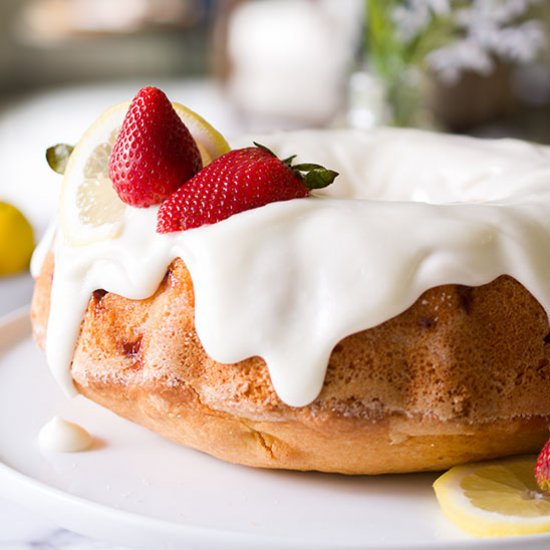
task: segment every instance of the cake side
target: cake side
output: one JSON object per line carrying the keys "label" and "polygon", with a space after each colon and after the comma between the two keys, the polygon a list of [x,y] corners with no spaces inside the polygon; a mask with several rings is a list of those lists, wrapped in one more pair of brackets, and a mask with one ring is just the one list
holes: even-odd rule
{"label": "cake side", "polygon": [[[546,438],[550,415],[550,351],[544,341],[549,331],[546,313],[529,292],[513,278],[504,276],[477,288],[449,284],[428,290],[407,311],[375,327],[343,339],[332,352],[322,392],[316,400],[306,407],[289,407],[275,394],[265,362],[256,357],[229,366],[209,359],[195,333],[193,283],[182,260],[175,260],[155,294],[146,300],[130,300],[98,289],[89,302],[70,371],[78,391],[123,416],[174,440],[226,460],[254,466],[349,473],[382,473],[440,469],[467,461],[538,450]],[[38,342],[44,343],[49,307],[49,294],[54,273],[53,258],[50,253],[38,278],[33,305],[33,325]]]}

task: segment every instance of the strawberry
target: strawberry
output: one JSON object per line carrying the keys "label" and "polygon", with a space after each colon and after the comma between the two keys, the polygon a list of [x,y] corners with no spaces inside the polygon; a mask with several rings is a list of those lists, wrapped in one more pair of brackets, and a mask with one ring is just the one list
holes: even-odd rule
{"label": "strawberry", "polygon": [[148,207],[155,204],[159,204],[198,172],[202,166],[201,157],[197,146],[189,131],[175,111],[165,94],[156,87],[145,87],[140,90],[131,103],[112,151],[109,163],[109,176],[118,195],[123,202],[136,207]]}
{"label": "strawberry", "polygon": [[550,440],[548,440],[542,449],[537,459],[535,470],[535,477],[538,487],[543,493],[550,494]]}
{"label": "strawberry", "polygon": [[324,187],[330,184],[338,174],[315,164],[302,164],[291,166],[294,156],[282,161],[264,146],[256,144],[256,146],[231,151],[221,156],[204,168],[163,203],[159,209],[157,221],[157,232],[164,233],[185,230],[218,222],[238,213],[274,202],[307,197],[311,189]]}

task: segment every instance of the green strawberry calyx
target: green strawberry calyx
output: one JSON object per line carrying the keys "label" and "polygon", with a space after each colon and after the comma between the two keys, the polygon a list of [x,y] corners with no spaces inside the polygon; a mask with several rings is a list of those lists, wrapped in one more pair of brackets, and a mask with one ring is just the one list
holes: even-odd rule
{"label": "green strawberry calyx", "polygon": [[[292,163],[296,157],[296,154],[280,161],[290,168],[296,177],[310,190],[325,188],[332,183],[339,174],[338,172],[326,168],[318,164],[312,163],[302,163],[293,165]],[[255,146],[266,151],[271,155],[276,156],[269,148],[256,142],[253,142]]]}

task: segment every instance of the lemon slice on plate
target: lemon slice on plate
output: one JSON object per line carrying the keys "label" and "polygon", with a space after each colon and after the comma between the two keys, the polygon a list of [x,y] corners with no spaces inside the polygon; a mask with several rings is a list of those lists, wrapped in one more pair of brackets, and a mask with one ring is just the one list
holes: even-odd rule
{"label": "lemon slice on plate", "polygon": [[459,527],[471,534],[482,537],[491,537],[542,533],[550,531],[550,496],[543,495],[538,489],[534,476],[535,457],[522,457],[498,461],[472,464],[454,467],[436,480],[434,484],[435,493],[444,514]]}
{"label": "lemon slice on plate", "polygon": [[[116,238],[122,230],[125,209],[129,207],[121,201],[115,191],[108,175],[108,165],[111,151],[128,109],[131,102],[126,102],[110,108],[87,130],[73,151],[67,164],[61,190],[60,209],[60,226],[66,242],[72,246],[83,246],[101,240]],[[220,133],[201,117],[183,105],[173,103],[174,108],[195,139],[202,157],[204,166],[231,148]]]}

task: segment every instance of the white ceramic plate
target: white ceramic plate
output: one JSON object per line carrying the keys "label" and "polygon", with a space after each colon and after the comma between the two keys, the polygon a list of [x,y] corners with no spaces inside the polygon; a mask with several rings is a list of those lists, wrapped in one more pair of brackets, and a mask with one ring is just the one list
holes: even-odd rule
{"label": "white ceramic plate", "polygon": [[[179,447],[120,418],[81,397],[71,400],[65,398],[50,377],[43,356],[32,342],[27,314],[19,313],[0,323],[0,493],[33,509],[61,526],[85,535],[120,544],[149,548],[245,549],[405,549],[498,548],[549,549],[550,536],[526,537],[519,539],[479,540],[464,535],[447,522],[440,512],[431,488],[435,474],[367,477],[349,477],[323,474],[262,471],[226,464],[201,453]],[[85,426],[97,439],[95,448],[88,452],[73,454],[42,453],[37,444],[37,432],[54,413]]]}

